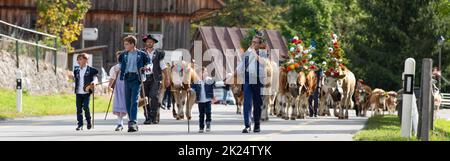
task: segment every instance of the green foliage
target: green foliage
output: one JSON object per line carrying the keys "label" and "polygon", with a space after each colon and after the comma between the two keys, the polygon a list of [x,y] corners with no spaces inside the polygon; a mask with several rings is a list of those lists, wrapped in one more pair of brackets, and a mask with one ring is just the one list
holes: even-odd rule
{"label": "green foliage", "polygon": [[[417,138],[413,137],[414,138],[405,138],[401,137],[400,120],[398,116],[392,115],[385,115],[383,116],[379,115],[375,116],[369,118],[364,129],[360,131],[354,135],[353,139],[359,141],[417,141]],[[435,130],[431,134],[430,140],[435,141],[450,141],[450,121],[441,119],[435,120]]]}
{"label": "green foliage", "polygon": [[[90,0],[38,0],[37,3],[38,16],[37,25],[39,30],[45,32],[58,36],[57,43],[65,46],[70,50],[72,50],[70,44],[78,39],[78,35],[79,36],[83,27],[83,23],[82,21],[91,6]],[[51,38],[44,39],[44,43],[53,46],[54,42]]]}
{"label": "green foliage", "polygon": [[[23,110],[21,114],[16,111],[16,94],[14,90],[0,89],[0,119],[21,117],[40,116],[53,115],[74,114],[76,111],[75,98],[75,94],[64,94],[42,95],[30,95],[25,89],[22,99],[22,108]],[[109,97],[105,96],[96,96],[95,103],[95,112],[102,112],[106,111],[109,99]],[[92,106],[92,100],[90,106]]]}
{"label": "green foliage", "polygon": [[199,26],[214,26],[235,27],[246,28],[269,29],[279,29],[286,24],[281,14],[287,10],[286,6],[276,5],[274,4],[278,4],[276,1],[272,0],[271,4],[273,3],[274,5],[269,5],[265,2],[260,0],[224,0],[226,6],[219,12],[217,16],[211,17],[213,18],[203,20],[192,25],[194,29]]}
{"label": "green foliage", "polygon": [[244,37],[240,42],[241,47],[245,50],[249,48],[251,44],[251,42],[254,36],[256,36],[258,31],[257,29],[253,28],[254,29],[249,29]]}
{"label": "green foliage", "polygon": [[[441,47],[436,42],[441,35],[446,38],[446,42],[442,47],[442,73],[445,78],[450,78],[450,37],[450,0],[401,0],[389,1],[383,0],[379,1],[365,0],[251,0],[247,1],[231,0],[225,0],[226,6],[216,17],[196,23],[192,26],[205,25],[252,28],[280,30],[286,39],[290,39],[295,35],[300,36],[307,48],[312,39],[317,43],[317,47],[314,59],[326,58],[329,45],[330,33],[335,33],[339,38],[339,43],[345,63],[358,79],[364,79],[372,88],[382,88],[386,90],[397,90],[401,88],[401,76],[405,59],[411,57],[416,59],[416,76],[419,78],[422,58],[433,58],[435,67],[438,63],[438,52]],[[450,84],[443,83],[444,92],[450,91]],[[419,85],[420,79],[416,79],[416,84]],[[318,63],[324,60],[313,60]]]}
{"label": "green foliage", "polygon": [[[404,62],[406,58],[411,57],[415,58],[416,62],[416,69],[421,69],[421,62],[422,58],[433,58],[437,50],[437,39],[445,30],[443,24],[436,13],[438,12],[435,6],[436,1],[427,0],[374,1],[366,0],[359,0],[358,4],[367,15],[358,21],[361,24],[352,35],[352,47],[350,52],[356,57],[362,59],[351,65],[355,68],[361,68],[361,72],[367,73],[363,79],[368,80],[369,84],[387,89],[396,90],[401,88],[401,74],[403,71]],[[416,74],[420,77],[420,71]],[[356,73],[357,76],[364,73]],[[417,79],[416,85],[421,79]]]}

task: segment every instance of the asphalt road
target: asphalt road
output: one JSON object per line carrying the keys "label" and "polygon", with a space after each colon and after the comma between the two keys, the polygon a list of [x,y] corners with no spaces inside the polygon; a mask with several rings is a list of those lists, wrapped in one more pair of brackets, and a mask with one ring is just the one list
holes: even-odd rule
{"label": "asphalt road", "polygon": [[166,110],[162,110],[160,125],[141,125],[144,117],[142,113],[138,113],[139,121],[139,131],[135,133],[130,133],[126,132],[126,126],[122,132],[115,132],[116,122],[115,116],[110,113],[106,121],[104,118],[104,113],[96,113],[95,128],[90,130],[75,131],[76,125],[76,115],[36,117],[24,118],[0,121],[0,140],[20,140],[69,141],[175,141],[179,140],[186,141],[208,141],[212,140],[219,141],[335,141],[351,141],[354,134],[359,130],[363,128],[367,118],[355,117],[354,111],[349,112],[351,117],[347,120],[339,120],[334,117],[329,117],[309,118],[302,120],[284,120],[271,116],[269,122],[262,122],[261,129],[261,133],[256,133],[242,134],[243,124],[243,120],[242,115],[235,115],[235,106],[212,105],[212,132],[208,133],[198,133],[198,114],[197,106],[194,104],[193,113],[193,118],[190,122],[190,134],[188,131],[187,120],[175,120],[172,116],[171,111]]}

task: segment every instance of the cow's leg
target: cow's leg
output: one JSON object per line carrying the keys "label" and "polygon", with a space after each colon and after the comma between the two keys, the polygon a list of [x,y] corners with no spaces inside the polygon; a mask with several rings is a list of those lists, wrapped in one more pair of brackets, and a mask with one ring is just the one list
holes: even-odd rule
{"label": "cow's leg", "polygon": [[326,108],[326,114],[327,116],[331,116],[330,110],[330,106],[331,107],[333,103],[331,99],[329,98],[328,98],[327,102],[326,105],[327,103]]}
{"label": "cow's leg", "polygon": [[259,120],[263,121],[267,121],[266,120],[268,116],[268,107],[267,96],[263,96],[263,101],[261,113],[261,119]]}
{"label": "cow's leg", "polygon": [[318,112],[319,116],[325,116],[326,114],[325,110],[326,106],[325,108],[326,104],[326,100],[324,96],[325,96],[323,93],[321,98],[323,98],[319,100],[319,107]]}
{"label": "cow's leg", "polygon": [[297,118],[301,119],[305,119],[307,104],[306,105],[307,101],[306,99],[305,101],[305,96],[301,96],[299,103],[299,117]]}
{"label": "cow's leg", "polygon": [[349,117],[349,112],[347,111],[350,111],[348,110],[352,108],[353,102],[351,98],[351,96],[349,97],[347,97],[347,101],[345,115],[345,119],[348,119]]}
{"label": "cow's leg", "polygon": [[293,97],[293,99],[291,103],[292,109],[291,115],[290,118],[291,120],[295,120],[297,118],[298,112],[298,108],[297,110],[298,106],[298,97]]}
{"label": "cow's leg", "polygon": [[187,92],[186,90],[182,90],[181,92],[180,103],[178,114],[178,115],[180,119],[184,119],[184,115],[185,117],[184,113],[185,109],[184,110],[186,103],[186,96]]}
{"label": "cow's leg", "polygon": [[338,102],[334,102],[334,106],[333,110],[334,114],[335,117],[339,117],[339,115],[338,111],[339,105],[341,103]]}
{"label": "cow's leg", "polygon": [[282,101],[280,105],[280,114],[279,114],[282,119],[284,119],[285,111],[286,105],[287,107],[287,96],[283,96]]}
{"label": "cow's leg", "polygon": [[190,91],[192,92],[188,95],[186,106],[187,106],[186,109],[186,113],[187,119],[191,120],[190,119],[192,118],[191,113],[192,115],[192,108],[195,102],[196,97],[196,93],[194,91]]}
{"label": "cow's leg", "polygon": [[277,117],[281,118],[282,116],[282,111],[284,103],[284,96],[282,95],[279,96],[281,97],[277,100],[279,100],[277,104],[278,104],[276,112]]}
{"label": "cow's leg", "polygon": [[241,114],[242,114],[241,110],[242,111],[243,96],[238,96],[238,100],[236,106],[236,114],[240,115]]}
{"label": "cow's leg", "polygon": [[180,105],[181,107],[180,103],[181,99],[180,101],[180,92],[178,91],[174,91],[173,94],[176,106],[177,107],[173,106],[172,110],[173,116],[175,119],[179,120],[179,117],[177,112],[180,110]]}

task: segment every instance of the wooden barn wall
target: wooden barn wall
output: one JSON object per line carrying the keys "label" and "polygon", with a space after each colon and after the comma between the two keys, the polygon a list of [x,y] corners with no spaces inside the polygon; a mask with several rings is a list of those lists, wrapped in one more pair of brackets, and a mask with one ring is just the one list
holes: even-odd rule
{"label": "wooden barn wall", "polygon": [[[123,25],[125,16],[120,14],[89,14],[86,16],[85,25],[86,28],[98,28],[99,32],[97,41],[85,41],[85,47],[90,47],[100,45],[107,45],[108,47],[103,58],[105,69],[109,69],[116,61],[114,55],[116,51],[123,50],[122,39],[129,34],[123,33]],[[162,22],[163,26],[162,30],[163,38],[163,50],[174,50],[180,48],[188,49],[190,42],[189,32],[190,26],[190,21],[189,17],[183,17],[167,16],[162,18]],[[147,23],[148,16],[139,15],[138,18],[138,47],[141,48],[145,45],[141,40],[144,35],[146,35]],[[81,41],[77,41],[72,44],[74,48],[81,48]]]}
{"label": "wooden barn wall", "polygon": [[[190,14],[197,10],[202,9],[200,8],[216,9],[220,8],[219,3],[214,0],[138,0],[138,12],[155,13],[165,13],[186,14]],[[123,11],[128,12],[133,10],[133,0],[92,0],[92,6],[91,10],[106,11],[110,10],[119,11]]]}

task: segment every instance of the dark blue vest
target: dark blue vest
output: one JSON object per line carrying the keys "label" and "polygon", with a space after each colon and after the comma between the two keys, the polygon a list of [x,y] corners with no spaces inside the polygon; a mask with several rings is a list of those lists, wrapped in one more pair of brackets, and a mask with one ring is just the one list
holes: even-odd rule
{"label": "dark blue vest", "polygon": [[[93,82],[94,78],[98,73],[98,70],[92,67],[89,66],[88,65],[85,73],[84,76],[84,81],[83,88],[87,85]],[[80,74],[81,68],[78,66],[76,66],[73,73],[74,73],[75,85],[75,90],[74,92],[76,93],[79,86]]]}

